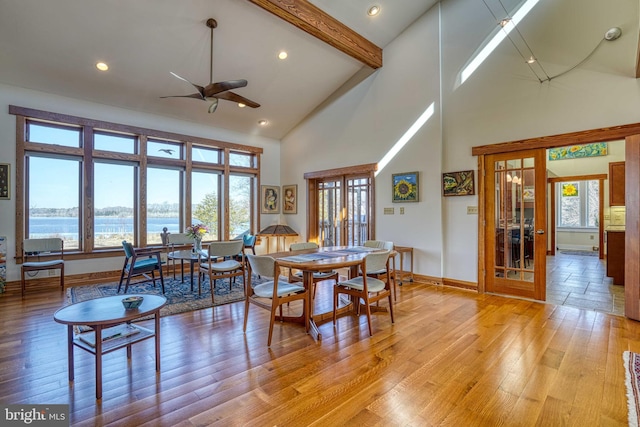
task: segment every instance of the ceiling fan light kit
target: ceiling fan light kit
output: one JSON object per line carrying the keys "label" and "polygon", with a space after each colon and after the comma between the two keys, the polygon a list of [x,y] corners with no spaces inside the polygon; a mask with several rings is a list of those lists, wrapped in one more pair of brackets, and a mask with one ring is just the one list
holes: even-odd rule
{"label": "ceiling fan light kit", "polygon": [[252,108],[259,108],[259,104],[231,91],[233,89],[244,87],[248,84],[247,80],[242,79],[238,80],[232,80],[217,82],[213,83],[213,29],[217,27],[217,21],[210,17],[206,22],[206,26],[210,28],[211,34],[210,65],[210,83],[206,86],[197,85],[173,72],[170,73],[175,77],[192,85],[198,92],[193,94],[185,95],[162,96],[161,98],[172,98],[181,97],[198,99],[211,102],[207,112],[214,113],[217,108],[219,99],[222,99],[243,104]]}

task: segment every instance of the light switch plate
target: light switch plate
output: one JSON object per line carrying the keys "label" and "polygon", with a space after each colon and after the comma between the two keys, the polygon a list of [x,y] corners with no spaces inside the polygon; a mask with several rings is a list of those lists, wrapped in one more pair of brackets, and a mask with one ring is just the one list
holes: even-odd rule
{"label": "light switch plate", "polygon": [[478,214],[478,207],[476,206],[467,206],[467,214],[470,215],[474,214]]}

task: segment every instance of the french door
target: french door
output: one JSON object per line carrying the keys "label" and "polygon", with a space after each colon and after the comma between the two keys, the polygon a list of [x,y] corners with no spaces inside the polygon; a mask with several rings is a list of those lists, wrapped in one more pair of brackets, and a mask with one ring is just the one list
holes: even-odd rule
{"label": "french door", "polygon": [[546,168],[545,149],[488,155],[484,159],[485,168],[484,187],[485,200],[484,223],[485,259],[484,271],[486,291],[541,300],[545,300],[546,294]]}
{"label": "french door", "polygon": [[374,238],[373,216],[374,208],[374,184],[373,171],[360,171],[350,174],[336,174],[336,170],[327,171],[327,176],[322,176],[322,172],[314,173],[313,178],[305,176],[308,180],[309,219],[308,228],[309,240],[314,241],[323,246],[361,245],[367,240]]}

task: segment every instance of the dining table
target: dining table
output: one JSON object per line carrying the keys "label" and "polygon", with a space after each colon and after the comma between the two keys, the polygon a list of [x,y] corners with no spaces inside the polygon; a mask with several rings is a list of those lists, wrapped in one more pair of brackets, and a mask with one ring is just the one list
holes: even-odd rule
{"label": "dining table", "polygon": [[[279,266],[299,270],[303,272],[303,282],[306,289],[312,289],[313,283],[313,273],[323,272],[346,268],[350,277],[358,276],[358,270],[367,254],[378,251],[383,249],[360,246],[330,246],[317,248],[267,254],[276,260]],[[305,316],[309,317],[310,332],[314,335],[317,340],[321,340],[322,336],[317,325],[333,319],[333,311],[314,313],[314,302],[311,296],[308,306],[300,316],[283,316],[282,320],[300,322],[305,322]],[[354,302],[349,300],[337,309],[337,315],[341,315],[352,310]],[[384,307],[372,307],[372,311],[378,311],[388,310]],[[391,273],[390,278],[394,280]]]}

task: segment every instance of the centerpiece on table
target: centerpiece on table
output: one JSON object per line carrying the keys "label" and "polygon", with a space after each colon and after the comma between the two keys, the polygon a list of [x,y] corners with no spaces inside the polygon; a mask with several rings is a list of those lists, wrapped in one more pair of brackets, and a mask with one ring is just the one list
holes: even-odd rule
{"label": "centerpiece on table", "polygon": [[194,246],[193,248],[194,252],[198,252],[202,250],[202,239],[209,231],[208,227],[203,224],[196,224],[190,226],[186,228],[186,235],[189,237],[194,239]]}

